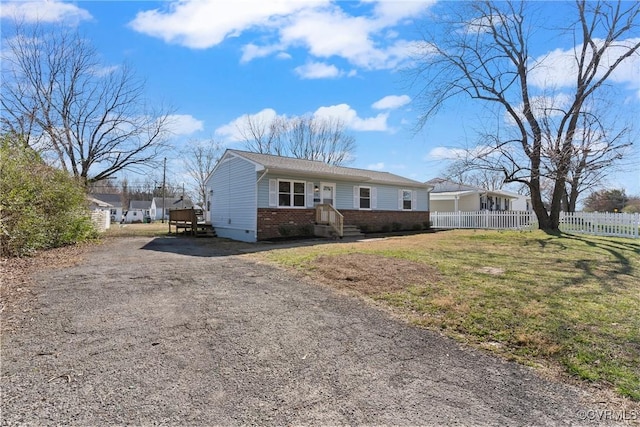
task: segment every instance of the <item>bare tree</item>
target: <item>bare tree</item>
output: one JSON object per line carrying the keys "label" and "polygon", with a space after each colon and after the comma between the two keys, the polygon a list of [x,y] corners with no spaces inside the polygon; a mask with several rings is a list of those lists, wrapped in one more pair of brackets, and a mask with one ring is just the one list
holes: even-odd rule
{"label": "bare tree", "polygon": [[331,118],[321,118],[313,116],[303,116],[290,118],[276,117],[269,121],[262,121],[254,116],[247,115],[243,124],[239,126],[239,132],[245,140],[245,148],[250,151],[320,161],[334,165],[342,165],[348,163],[355,148],[355,138],[347,133],[345,123],[339,119]]}
{"label": "bare tree", "polygon": [[[482,142],[486,148],[478,156],[482,168],[502,171],[505,182],[518,182],[529,186],[533,208],[543,229],[558,230],[562,200],[567,193],[566,185],[576,153],[576,139],[589,101],[597,95],[623,61],[639,52],[640,42],[632,35],[637,34],[640,2],[592,2],[576,0],[576,21],[570,28],[576,41],[572,65],[574,86],[563,91],[548,87],[546,92],[536,91],[532,81],[532,74],[545,64],[538,63],[530,56],[529,46],[533,31],[529,19],[529,4],[525,2],[495,2],[491,1],[456,3],[462,10],[452,14],[451,28],[439,33],[438,44],[432,39],[424,39],[413,75],[414,82],[424,88],[421,93],[423,113],[419,126],[423,126],[447,101],[461,95],[499,107],[499,112],[508,118],[508,127],[486,134]],[[548,210],[543,202],[541,184],[547,178],[554,183]],[[544,119],[553,119],[552,131],[546,132]],[[564,95],[565,103],[559,102],[557,95]],[[616,138],[606,137],[615,144]]]}
{"label": "bare tree", "polygon": [[183,152],[184,163],[186,171],[193,180],[195,189],[198,199],[198,205],[204,206],[207,196],[205,185],[206,181],[222,154],[223,148],[221,144],[212,139],[208,141],[193,141],[189,142],[187,147]]}
{"label": "bare tree", "polygon": [[17,23],[12,37],[4,36],[6,47],[3,51],[2,86],[2,126],[6,132],[22,135],[27,143],[52,159],[62,168],[86,183],[105,179],[122,170],[149,166],[164,147],[168,134],[170,115],[165,109],[154,110],[145,105],[143,81],[137,78],[129,66],[105,67],[100,63],[98,54],[89,41],[73,30],[63,27],[29,26]]}
{"label": "bare tree", "polygon": [[284,155],[285,149],[283,145],[282,138],[286,131],[287,123],[285,119],[277,116],[270,120],[265,119],[260,116],[252,116],[248,114],[244,116],[242,124],[238,126],[238,130],[245,143],[245,148],[249,151],[266,154]]}

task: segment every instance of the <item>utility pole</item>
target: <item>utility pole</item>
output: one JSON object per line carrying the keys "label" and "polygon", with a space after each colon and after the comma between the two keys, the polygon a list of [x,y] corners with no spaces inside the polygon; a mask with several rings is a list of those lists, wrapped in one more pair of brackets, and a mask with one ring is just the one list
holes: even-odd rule
{"label": "utility pole", "polygon": [[166,212],[165,201],[165,196],[166,176],[166,157],[164,158],[163,173],[162,196],[162,222],[164,225]]}

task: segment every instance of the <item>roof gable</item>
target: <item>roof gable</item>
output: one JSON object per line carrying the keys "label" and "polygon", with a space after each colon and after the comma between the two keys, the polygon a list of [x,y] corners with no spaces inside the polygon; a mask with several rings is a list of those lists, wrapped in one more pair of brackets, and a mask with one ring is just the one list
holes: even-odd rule
{"label": "roof gable", "polygon": [[306,176],[329,177],[346,179],[374,183],[383,183],[393,185],[401,185],[415,187],[430,187],[430,185],[396,175],[392,173],[330,165],[324,162],[265,154],[235,150],[227,150],[223,159],[228,154],[242,158],[271,171],[278,172],[284,172]]}

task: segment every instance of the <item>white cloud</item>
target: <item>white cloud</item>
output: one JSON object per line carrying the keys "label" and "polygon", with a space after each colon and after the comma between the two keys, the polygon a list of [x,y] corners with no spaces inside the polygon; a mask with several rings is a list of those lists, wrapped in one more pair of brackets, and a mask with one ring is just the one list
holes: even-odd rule
{"label": "white cloud", "polygon": [[[568,94],[559,93],[553,96],[538,96],[530,98],[530,103],[531,109],[537,117],[546,117],[550,118],[559,116],[570,107],[572,101]],[[524,115],[524,103],[520,103],[514,110],[519,113],[520,119],[525,120]],[[507,113],[505,113],[505,119],[508,124],[515,124],[515,122],[511,116]]]}
{"label": "white cloud", "polygon": [[203,130],[203,121],[195,119],[192,115],[170,115],[168,118],[169,128],[172,133],[176,135],[188,135],[193,133],[197,131]]}
{"label": "white cloud", "polygon": [[379,171],[384,170],[385,166],[384,162],[377,162],[379,163],[369,164],[366,168],[366,169]]}
{"label": "white cloud", "polygon": [[78,7],[74,4],[63,2],[56,0],[51,0],[47,1],[21,1],[3,2],[0,8],[0,17],[3,18],[23,20],[26,22],[45,22],[76,21],[87,20],[92,19],[91,14],[87,11]]}
{"label": "white cloud", "polygon": [[387,110],[396,109],[401,107],[411,102],[411,98],[407,95],[389,95],[379,100],[372,104],[372,108],[380,110]]}
{"label": "white cloud", "polygon": [[[573,48],[565,50],[561,49],[556,49],[533,60],[532,65],[532,70],[529,75],[529,80],[534,86],[545,89],[549,88],[554,89],[574,86],[577,73],[576,55],[582,48],[581,44]],[[640,56],[632,55],[621,63],[611,75],[610,81],[625,84],[638,91],[640,97]],[[603,57],[600,64],[599,75],[605,72],[610,65],[631,46],[640,42],[640,37],[617,42],[617,46],[609,48],[608,54]],[[595,39],[595,43],[599,48],[602,44],[602,40]]]}
{"label": "white cloud", "polygon": [[311,0],[302,2],[293,0],[255,1],[218,1],[182,0],[169,3],[164,10],[156,9],[139,12],[130,24],[133,29],[145,34],[163,39],[167,42],[176,43],[187,47],[200,49],[207,48],[217,45],[227,38],[236,36],[249,29],[257,27],[274,27],[282,18],[296,13],[297,11],[325,3],[325,0]]}
{"label": "white cloud", "polygon": [[250,43],[242,47],[242,54],[240,62],[243,63],[249,62],[254,59],[268,56],[273,53],[281,50],[277,45],[265,46],[260,46]]}
{"label": "white cloud", "polygon": [[[433,4],[432,0],[365,2],[356,8],[361,15],[351,15],[336,2],[328,0],[308,0],[240,1],[228,2],[193,0],[181,0],[170,3],[163,9],[156,9],[140,12],[130,24],[133,29],[142,33],[191,48],[208,48],[222,43],[226,38],[233,37],[252,31],[257,33],[262,45],[250,41],[243,47],[241,61],[246,62],[272,54],[282,55],[283,51],[293,47],[307,49],[311,56],[321,59],[336,57],[344,58],[353,65],[367,69],[391,69],[408,60],[407,52],[414,43],[400,39],[392,27],[406,24],[408,20],[417,18]],[[367,3],[373,4],[370,8],[365,7]]]}
{"label": "white cloud", "polygon": [[387,123],[388,113],[381,113],[374,117],[366,118],[359,117],[356,111],[346,104],[340,104],[327,107],[320,107],[314,112],[314,116],[324,118],[332,118],[340,120],[349,128],[356,131],[387,131],[388,129]]}
{"label": "white cloud", "polygon": [[[346,104],[341,104],[337,105],[318,108],[313,114],[314,117],[321,118],[339,120],[350,130],[359,131],[387,131],[387,113],[381,113],[374,117],[366,118],[359,117],[356,111]],[[242,131],[246,126],[248,116],[254,124],[259,127],[272,121],[277,117],[287,120],[294,118],[283,115],[279,115],[273,108],[266,108],[254,114],[245,114],[220,127],[215,130],[215,135],[227,142],[240,142],[245,140],[242,134]]]}
{"label": "white cloud", "polygon": [[270,108],[266,108],[255,114],[245,114],[220,127],[215,130],[215,134],[228,142],[237,142],[244,141],[245,139],[242,134],[242,130],[245,126],[247,122],[247,117],[251,118],[252,123],[263,124],[271,122],[278,116],[275,110]]}
{"label": "white cloud", "polygon": [[293,70],[297,75],[304,79],[311,79],[332,78],[339,77],[342,73],[338,68],[333,65],[317,62],[311,62],[301,66],[297,67]]}

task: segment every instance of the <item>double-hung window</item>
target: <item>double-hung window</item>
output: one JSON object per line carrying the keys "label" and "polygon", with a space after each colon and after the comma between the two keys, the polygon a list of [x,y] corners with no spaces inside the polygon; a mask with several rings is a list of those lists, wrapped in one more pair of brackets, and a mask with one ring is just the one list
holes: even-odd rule
{"label": "double-hung window", "polygon": [[413,209],[412,202],[413,197],[412,196],[412,191],[410,190],[402,190],[402,209],[405,210],[411,210]]}
{"label": "double-hung window", "polygon": [[278,206],[283,207],[305,207],[305,182],[280,180],[278,183]]}
{"label": "double-hung window", "polygon": [[371,188],[369,187],[359,187],[359,208],[362,209],[371,209]]}

